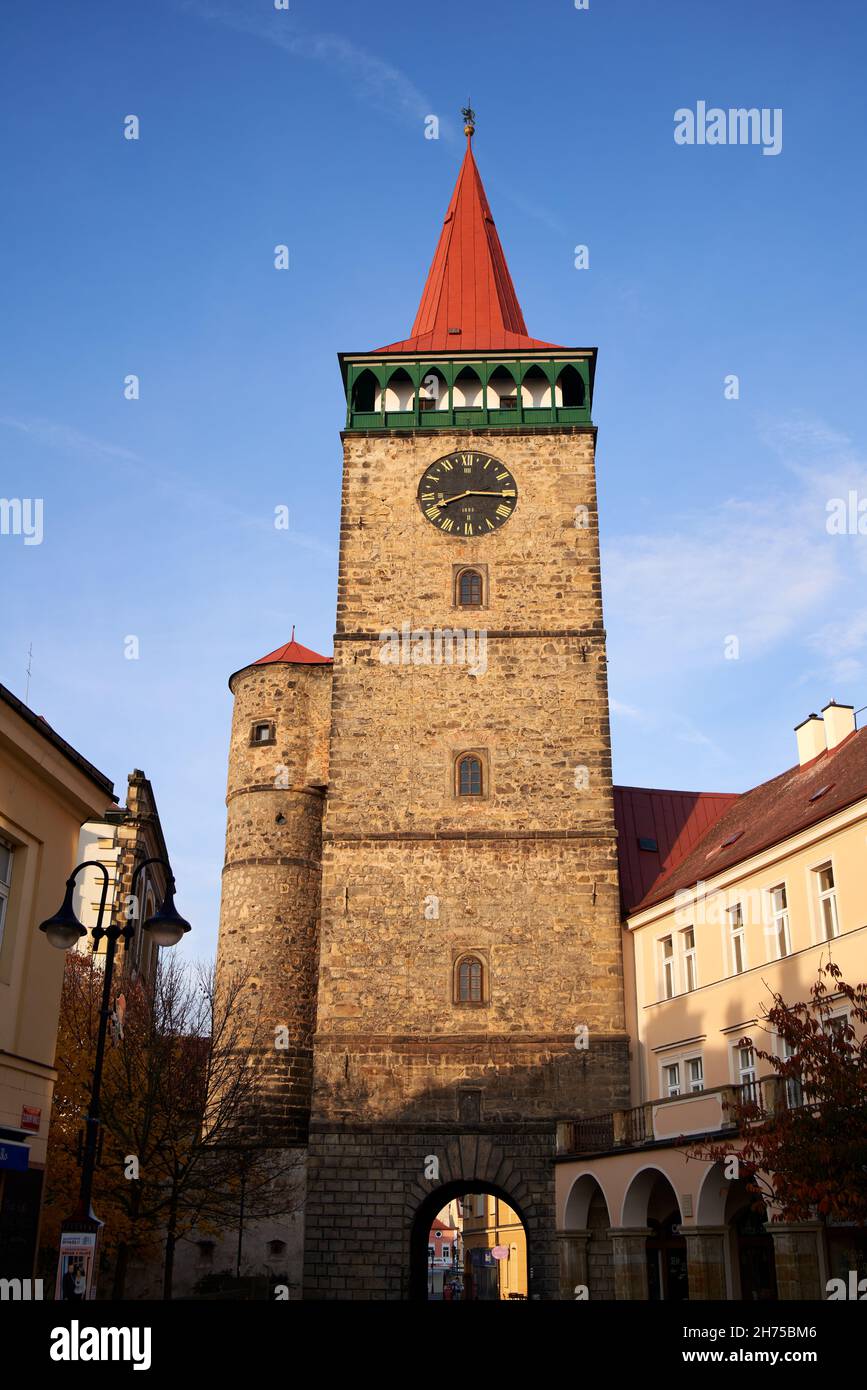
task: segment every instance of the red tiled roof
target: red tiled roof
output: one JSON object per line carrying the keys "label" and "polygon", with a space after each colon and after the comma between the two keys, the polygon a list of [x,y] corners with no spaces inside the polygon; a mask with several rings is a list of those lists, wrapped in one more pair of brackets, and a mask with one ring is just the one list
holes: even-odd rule
{"label": "red tiled roof", "polygon": [[382,353],[480,350],[508,351],[535,350],[559,347],[529,336],[472,151],[470,136],[410,337],[377,350]]}
{"label": "red tiled roof", "polygon": [[[622,907],[625,914],[629,914],[663,876],[676,868],[708,831],[739,798],[738,794],[702,793],[614,786],[615,819],[618,832],[618,861]],[[655,841],[657,849],[641,848],[638,840]]]}
{"label": "red tiled roof", "polygon": [[430,1229],[432,1233],[436,1231],[443,1233],[450,1233],[458,1228],[453,1227],[442,1221],[438,1215],[433,1221]]}
{"label": "red tiled roof", "polygon": [[229,686],[231,690],[234,677],[252,666],[275,663],[300,664],[304,665],[325,664],[333,664],[333,658],[321,655],[295,641],[295,629],[293,625],[291,638],[289,642],[233,673],[229,680]]}
{"label": "red tiled roof", "polygon": [[796,766],[734,799],[712,827],[686,854],[667,866],[632,910],[648,907],[713,876],[831,816],[867,796],[867,727],[850,734],[835,749],[823,752],[803,766]]}
{"label": "red tiled roof", "polygon": [[257,660],[253,665],[260,665],[275,662],[283,662],[293,664],[329,664],[333,663],[333,658],[321,655],[307,648],[294,640],[294,627],[292,639],[281,647]]}

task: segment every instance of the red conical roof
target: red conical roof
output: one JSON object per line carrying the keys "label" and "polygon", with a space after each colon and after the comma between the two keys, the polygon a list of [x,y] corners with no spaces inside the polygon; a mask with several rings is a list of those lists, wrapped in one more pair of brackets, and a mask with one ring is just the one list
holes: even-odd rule
{"label": "red conical roof", "polygon": [[291,640],[279,648],[233,673],[229,680],[230,690],[235,676],[253,666],[274,663],[303,664],[333,664],[333,658],[321,655],[303,646],[295,641],[295,629],[293,625]]}
{"label": "red conical roof", "polygon": [[378,352],[501,351],[538,350],[560,346],[529,337],[472,150],[471,137],[468,133],[467,148],[409,339],[381,347]]}
{"label": "red conical roof", "polygon": [[293,625],[290,641],[274,651],[262,657],[252,664],[259,665],[277,662],[283,662],[293,664],[333,664],[333,658],[318,654],[295,641],[295,629]]}

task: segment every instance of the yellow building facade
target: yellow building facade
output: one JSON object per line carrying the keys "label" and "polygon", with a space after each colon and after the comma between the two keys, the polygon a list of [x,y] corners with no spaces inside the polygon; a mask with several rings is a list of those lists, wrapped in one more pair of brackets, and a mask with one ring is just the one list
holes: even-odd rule
{"label": "yellow building facade", "polygon": [[112,784],[5,687],[0,686],[0,1277],[30,1278],[35,1257],[50,1113],[55,1077],[54,1063],[65,955],[51,947],[37,926],[56,911],[68,876],[76,865],[80,826],[86,821],[103,814],[112,800]]}
{"label": "yellow building facade", "polygon": [[527,1249],[526,1234],[518,1214],[505,1202],[488,1192],[465,1196],[463,1207],[464,1299],[483,1300],[527,1299]]}
{"label": "yellow building facade", "polygon": [[[826,1282],[864,1264],[867,1250],[855,1230],[814,1223],[787,1225],[757,1216],[747,1186],[718,1163],[687,1157],[683,1142],[738,1145],[727,1108],[734,1100],[756,1098],[768,1109],[801,1102],[756,1054],[758,1048],[783,1057],[784,1042],[766,1031],[761,1018],[775,991],[790,1005],[808,999],[820,967],[833,959],[850,985],[867,979],[867,728],[856,732],[853,709],[833,704],[798,727],[798,764],[778,778],[713,809],[718,818],[678,863],[676,854],[625,921],[626,1002],[631,1041],[631,1109],[565,1122],[560,1126],[556,1177],[562,1298],[723,1298],[751,1300],[824,1297]],[[836,1016],[847,1014],[845,998],[833,1002]],[[656,843],[645,833],[641,846]]]}

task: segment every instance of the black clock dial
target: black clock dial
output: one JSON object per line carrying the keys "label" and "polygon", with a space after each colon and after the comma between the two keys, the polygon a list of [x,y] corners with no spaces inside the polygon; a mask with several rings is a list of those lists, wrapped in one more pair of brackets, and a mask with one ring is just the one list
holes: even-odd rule
{"label": "black clock dial", "polygon": [[419,482],[417,496],[419,505],[426,519],[444,534],[462,537],[479,537],[498,529],[512,514],[517,502],[517,486],[514,478],[502,462],[487,453],[475,451],[457,451],[439,459],[428,467]]}

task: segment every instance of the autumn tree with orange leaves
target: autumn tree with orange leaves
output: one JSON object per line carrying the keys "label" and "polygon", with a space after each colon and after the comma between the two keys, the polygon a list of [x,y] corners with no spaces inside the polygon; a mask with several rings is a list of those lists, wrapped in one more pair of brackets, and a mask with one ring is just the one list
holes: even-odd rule
{"label": "autumn tree with orange leaves", "polygon": [[[740,1174],[756,1197],[756,1207],[769,1202],[772,1220],[791,1222],[819,1220],[867,1225],[867,985],[852,986],[843,981],[840,968],[832,962],[820,967],[808,1001],[788,1005],[777,991],[772,994],[771,1005],[762,1012],[762,1023],[785,1043],[785,1057],[757,1047],[751,1038],[742,1039],[741,1046],[751,1046],[778,1080],[771,1088],[757,1086],[728,1108],[729,1118],[742,1139],[735,1151],[730,1143],[690,1148],[687,1156],[726,1163],[736,1152]],[[844,1003],[849,1005],[846,1019],[837,1012]]]}

